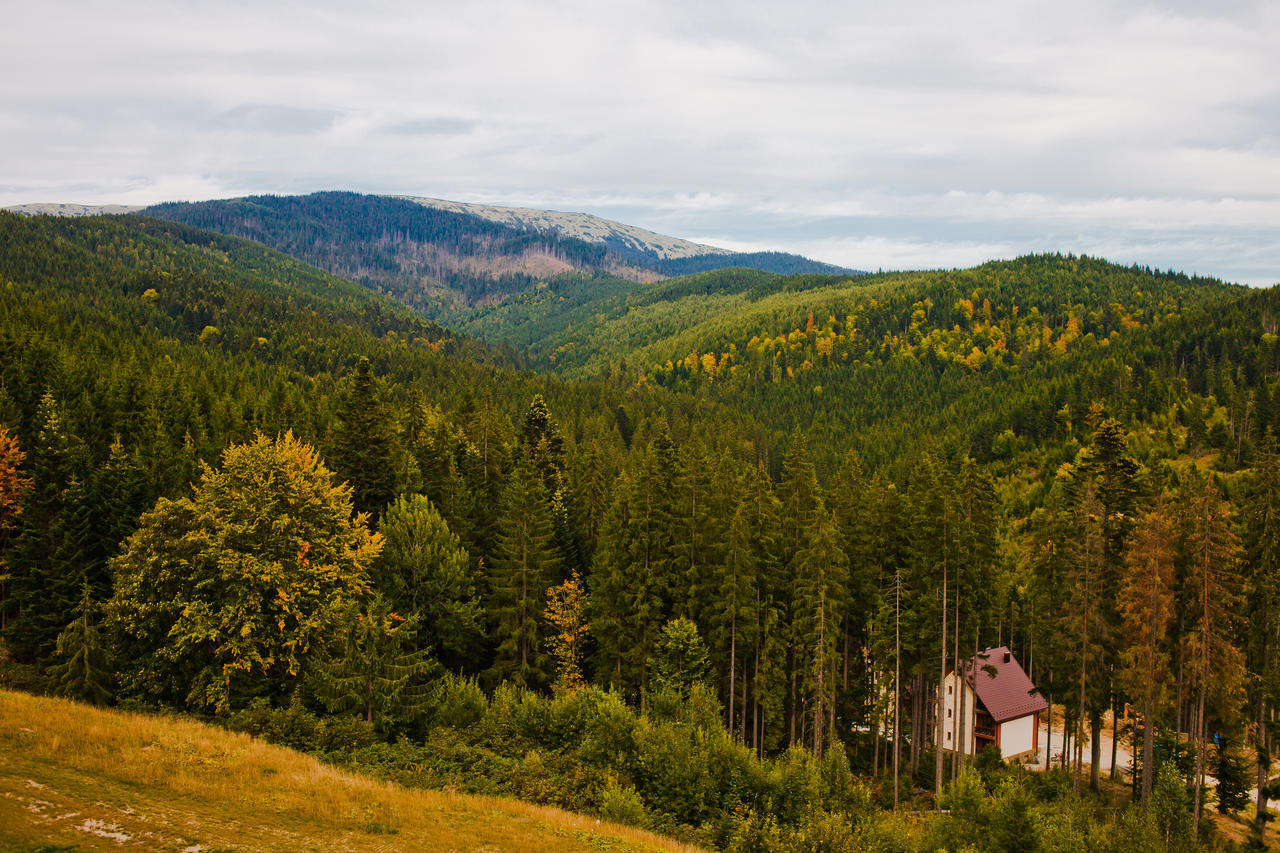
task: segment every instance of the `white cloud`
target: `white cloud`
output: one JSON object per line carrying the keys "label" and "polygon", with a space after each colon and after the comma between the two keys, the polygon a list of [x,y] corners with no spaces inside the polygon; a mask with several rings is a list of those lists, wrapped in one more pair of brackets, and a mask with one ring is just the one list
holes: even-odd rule
{"label": "white cloud", "polygon": [[1012,0],[960,4],[936,0],[898,3],[626,2],[286,2],[197,4],[91,0],[14,6],[0,31],[0,204],[40,201],[133,202],[335,187],[588,210],[688,236],[720,234],[720,243],[810,249],[825,259],[862,266],[947,266],[1033,247],[1080,251],[1102,246],[1119,258],[1255,281],[1280,280],[1280,36],[1280,5],[1266,1],[1229,3]]}

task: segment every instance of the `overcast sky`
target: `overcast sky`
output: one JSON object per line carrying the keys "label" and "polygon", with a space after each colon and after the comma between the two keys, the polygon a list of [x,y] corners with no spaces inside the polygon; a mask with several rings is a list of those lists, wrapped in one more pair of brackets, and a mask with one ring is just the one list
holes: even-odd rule
{"label": "overcast sky", "polygon": [[584,211],[731,248],[778,248],[862,269],[961,266],[1032,251],[1073,251],[1257,284],[1280,282],[1280,2],[912,2],[490,2],[483,0],[384,2],[49,2],[6,3],[0,31],[0,205],[34,202],[132,203],[338,188]]}

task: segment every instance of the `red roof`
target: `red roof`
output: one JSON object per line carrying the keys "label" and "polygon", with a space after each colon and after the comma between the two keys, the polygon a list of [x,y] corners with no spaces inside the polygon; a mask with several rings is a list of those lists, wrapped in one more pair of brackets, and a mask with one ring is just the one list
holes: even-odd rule
{"label": "red roof", "polygon": [[964,668],[966,679],[974,689],[979,700],[996,724],[1048,709],[1048,703],[1036,690],[1030,679],[1007,647],[1001,646],[981,653],[966,663]]}

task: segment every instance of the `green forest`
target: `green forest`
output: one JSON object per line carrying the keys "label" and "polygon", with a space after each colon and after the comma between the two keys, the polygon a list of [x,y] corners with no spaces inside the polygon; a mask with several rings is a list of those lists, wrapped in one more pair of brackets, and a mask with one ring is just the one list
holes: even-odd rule
{"label": "green forest", "polygon": [[[234,210],[185,224],[149,217],[0,217],[0,684],[101,704],[192,713],[402,784],[513,796],[606,817],[716,849],[743,851],[1126,850],[1267,849],[1280,683],[1280,406],[1277,292],[1068,255],[1030,256],[965,270],[821,276],[729,268],[645,283],[597,273],[448,285],[466,294],[446,314],[403,286],[404,255],[382,256],[395,222],[335,235],[300,206],[274,201],[258,210],[280,252],[236,235]],[[1008,647],[1063,718],[1037,769],[940,748],[955,732],[939,710],[945,673],[983,650]],[[430,228],[396,238],[466,254],[521,249],[505,231],[482,234],[436,210]],[[1103,732],[1135,756],[1127,773],[1100,754]],[[590,260],[600,247],[559,241],[554,251]]]}

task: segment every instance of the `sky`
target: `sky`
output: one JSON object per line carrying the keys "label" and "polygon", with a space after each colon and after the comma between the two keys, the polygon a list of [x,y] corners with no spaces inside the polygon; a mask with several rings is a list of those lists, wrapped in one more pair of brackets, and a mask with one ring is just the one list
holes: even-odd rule
{"label": "sky", "polygon": [[503,2],[499,0],[380,2],[158,2],[6,2],[0,34],[0,205],[40,202],[135,203],[338,189],[581,211],[732,249],[791,251],[858,269],[957,267],[1038,251],[1074,252],[1258,285],[1280,283],[1280,2],[1037,2],[750,2]]}

